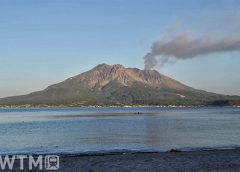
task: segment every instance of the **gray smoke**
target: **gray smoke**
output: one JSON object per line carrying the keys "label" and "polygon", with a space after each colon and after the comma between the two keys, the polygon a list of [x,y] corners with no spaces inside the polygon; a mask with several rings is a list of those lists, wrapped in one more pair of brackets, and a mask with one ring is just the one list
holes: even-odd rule
{"label": "gray smoke", "polygon": [[240,51],[240,38],[239,36],[231,37],[217,38],[217,36],[209,35],[207,35],[199,37],[193,37],[192,35],[188,34],[180,34],[182,35],[175,36],[157,41],[152,44],[151,52],[147,53],[144,57],[145,61],[145,69],[149,70],[154,69],[154,68],[158,63],[159,65],[164,66],[168,62],[170,58],[181,59],[187,59],[192,58],[203,55],[214,53],[225,52]]}

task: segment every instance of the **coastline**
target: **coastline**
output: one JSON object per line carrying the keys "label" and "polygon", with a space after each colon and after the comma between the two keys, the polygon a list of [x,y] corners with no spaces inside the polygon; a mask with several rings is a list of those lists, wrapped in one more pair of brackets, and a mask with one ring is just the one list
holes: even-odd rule
{"label": "coastline", "polygon": [[[60,167],[58,171],[64,172],[77,171],[95,172],[106,171],[106,172],[111,171],[161,171],[165,172],[180,171],[190,172],[195,171],[214,171],[227,172],[240,171],[240,148],[235,149],[213,150],[187,151],[183,151],[155,152],[123,152],[100,154],[82,154],[60,155]],[[21,171],[17,160],[14,171]],[[27,166],[28,161],[25,158],[24,164]],[[34,171],[38,171],[38,169],[34,169]]]}
{"label": "coastline", "polygon": [[[77,106],[59,105],[31,105],[25,104],[27,105],[6,105],[4,106],[0,105],[0,108],[138,108],[159,107],[175,107],[179,108],[184,107],[182,108],[189,107],[206,107],[210,106],[215,107],[217,106],[207,105],[170,105],[172,104],[168,105],[87,105]],[[226,107],[224,106],[219,106],[222,107]],[[230,107],[232,107],[231,105]]]}
{"label": "coastline", "polygon": [[175,152],[153,153],[129,153],[114,155],[100,155],[87,156],[63,157],[60,161],[61,166],[59,171],[74,171],[78,170],[85,171],[165,171],[163,172],[172,171],[223,171],[240,171],[240,149],[233,149],[231,150],[193,151],[181,152]]}
{"label": "coastline", "polygon": [[206,105],[194,105],[190,106],[178,105],[167,105],[153,106],[145,105],[127,106],[99,106],[95,105],[97,106],[0,106],[0,109],[29,109],[45,109],[64,108],[193,108],[210,107],[231,107],[240,108],[240,106],[231,105],[225,106]]}

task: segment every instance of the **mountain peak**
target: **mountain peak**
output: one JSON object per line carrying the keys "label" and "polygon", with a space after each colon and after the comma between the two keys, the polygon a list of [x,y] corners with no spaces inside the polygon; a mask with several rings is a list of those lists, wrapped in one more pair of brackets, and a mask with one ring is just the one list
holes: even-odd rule
{"label": "mountain peak", "polygon": [[114,69],[121,68],[125,68],[123,65],[119,64],[115,64],[111,65],[105,63],[101,63],[103,64],[100,64],[94,67],[93,69],[107,68],[116,68]]}
{"label": "mountain peak", "polygon": [[86,72],[76,76],[73,78],[76,80],[84,82],[88,87],[92,88],[97,86],[100,89],[113,81],[114,81],[123,86],[130,86],[134,84],[135,83],[141,83],[151,87],[158,88],[167,88],[180,89],[184,89],[187,87],[186,86],[170,78],[159,73],[158,71],[154,70],[141,70],[137,68],[125,68],[123,65],[119,64],[110,65],[103,63]]}

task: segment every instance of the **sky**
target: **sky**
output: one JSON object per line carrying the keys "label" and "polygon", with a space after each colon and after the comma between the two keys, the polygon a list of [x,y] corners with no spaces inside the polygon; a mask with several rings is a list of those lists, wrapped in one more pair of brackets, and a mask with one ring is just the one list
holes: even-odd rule
{"label": "sky", "polygon": [[[144,70],[144,57],[150,50],[153,42],[163,38],[167,35],[183,32],[190,32],[197,36],[213,34],[218,36],[235,37],[240,35],[240,1],[234,0],[220,0],[216,1],[202,0],[170,0],[166,1],[160,0],[36,0],[0,0],[0,97],[19,95],[41,90],[52,84],[57,83],[90,69],[101,63],[114,64],[121,64],[127,67],[136,67]],[[161,73],[171,77],[189,86],[217,93],[233,95],[240,95],[240,53],[236,51],[230,51],[200,55],[195,58],[180,60],[174,59],[164,66],[156,65],[155,69]]]}

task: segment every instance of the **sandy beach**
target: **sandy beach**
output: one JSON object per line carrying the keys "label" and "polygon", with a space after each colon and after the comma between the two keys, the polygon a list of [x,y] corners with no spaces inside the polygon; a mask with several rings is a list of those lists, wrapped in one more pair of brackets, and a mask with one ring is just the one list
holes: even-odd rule
{"label": "sandy beach", "polygon": [[[233,172],[240,171],[240,149],[231,149],[227,150],[216,150],[200,151],[178,152],[147,153],[120,153],[102,154],[80,155],[60,155],[60,168],[56,171],[67,172],[79,171],[84,172],[113,172],[120,171],[118,172],[132,171],[136,172],[143,171],[181,172],[203,172],[207,171],[222,172]],[[14,171],[22,171],[16,162]],[[25,160],[25,164],[27,167],[27,160]],[[34,171],[41,171],[36,169],[31,170]],[[49,171],[47,170],[40,170],[43,171]],[[30,171],[25,169],[24,171]]]}

